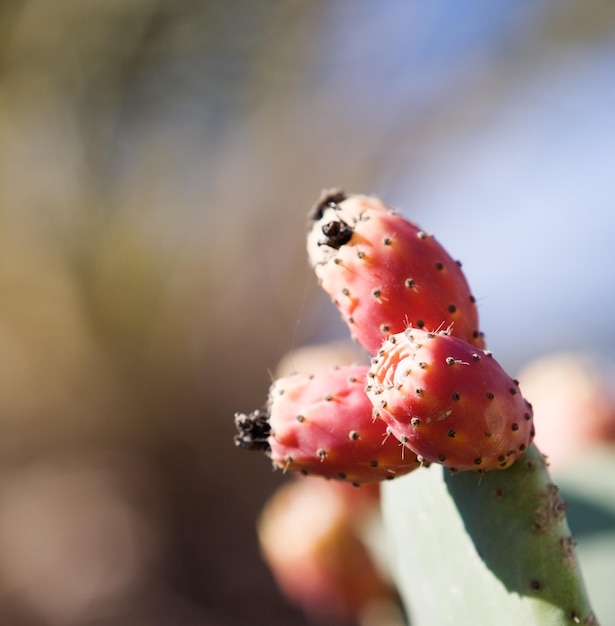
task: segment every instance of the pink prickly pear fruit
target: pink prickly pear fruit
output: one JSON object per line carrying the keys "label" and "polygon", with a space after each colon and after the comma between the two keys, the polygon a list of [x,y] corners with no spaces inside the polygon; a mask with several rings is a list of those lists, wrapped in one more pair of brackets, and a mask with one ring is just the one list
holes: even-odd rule
{"label": "pink prickly pear fruit", "polygon": [[236,439],[237,445],[264,450],[271,458],[276,468],[348,481],[357,485],[390,479],[409,472],[420,466],[415,456],[387,433],[384,424],[372,416],[372,404],[365,393],[367,365],[352,365],[318,372],[313,375],[295,374],[276,380],[270,388],[267,413],[255,412],[249,415],[236,414],[236,424],[240,432]]}
{"label": "pink prickly pear fruit", "polygon": [[615,447],[615,362],[597,354],[582,352],[562,352],[544,355],[524,365],[517,375],[525,392],[532,398],[537,432],[535,443],[548,458],[551,469],[555,471],[572,466],[586,458],[591,449]]}
{"label": "pink prickly pear fruit", "polygon": [[385,337],[402,331],[409,326],[432,329],[449,328],[451,333],[480,348],[484,348],[484,336],[478,329],[478,314],[476,305],[461,267],[432,235],[427,234],[415,224],[396,214],[377,198],[361,195],[346,195],[339,190],[326,192],[312,212],[312,220],[307,242],[308,255],[320,284],[329,295],[347,324],[354,339],[374,355]]}
{"label": "pink prickly pear fruit", "polygon": [[286,376],[296,372],[309,372],[314,373],[318,371],[331,369],[337,366],[355,364],[366,357],[359,346],[348,338],[341,340],[317,344],[309,344],[294,349],[285,354],[278,363],[274,371],[275,378]]}
{"label": "pink prickly pear fruit", "polygon": [[377,356],[372,359],[366,391],[378,414],[395,436],[421,458],[459,471],[505,469],[523,454],[534,437],[533,413],[531,406],[522,395],[517,381],[509,376],[491,354],[443,331],[436,333],[410,328],[405,331],[391,336],[384,342]]}
{"label": "pink prickly pear fruit", "polygon": [[395,592],[376,567],[362,539],[361,526],[376,505],[374,500],[360,498],[365,489],[355,489],[351,485],[308,478],[290,481],[277,490],[264,507],[258,522],[258,535],[261,552],[278,585],[289,600],[314,618],[355,621],[371,604],[394,600]]}

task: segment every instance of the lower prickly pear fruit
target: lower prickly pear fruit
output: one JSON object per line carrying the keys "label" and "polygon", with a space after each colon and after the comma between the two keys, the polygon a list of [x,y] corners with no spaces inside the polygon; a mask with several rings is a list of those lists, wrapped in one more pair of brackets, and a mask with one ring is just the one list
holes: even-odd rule
{"label": "lower prickly pear fruit", "polygon": [[522,397],[517,381],[511,378],[489,352],[481,350],[443,331],[436,333],[410,328],[386,339],[369,372],[367,392],[380,418],[385,421],[393,434],[421,458],[459,471],[503,469],[511,465],[528,447],[534,435],[532,406]]}
{"label": "lower prickly pear fruit", "polygon": [[478,327],[478,315],[476,305],[461,267],[432,235],[425,233],[415,224],[394,213],[377,198],[360,195],[346,195],[338,190],[324,195],[315,209],[307,243],[309,258],[321,285],[336,305],[356,341],[373,354],[380,348],[383,338],[403,330],[409,325],[428,328],[451,328],[451,332],[480,348],[484,348],[484,338]]}
{"label": "lower prickly pear fruit", "polygon": [[249,448],[260,448],[267,452],[277,468],[348,481],[357,484],[377,482],[407,473],[420,466],[416,456],[388,433],[384,424],[372,416],[372,405],[364,391],[368,366],[354,365],[319,372],[313,375],[296,374],[278,379],[270,388],[267,414],[256,412],[247,416],[238,413],[235,420],[241,434],[236,438],[237,444]]}

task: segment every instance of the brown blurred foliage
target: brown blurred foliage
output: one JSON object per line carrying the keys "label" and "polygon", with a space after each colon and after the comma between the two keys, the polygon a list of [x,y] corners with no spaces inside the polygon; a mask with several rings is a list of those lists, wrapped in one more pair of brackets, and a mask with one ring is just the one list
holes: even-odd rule
{"label": "brown blurred foliage", "polygon": [[[364,24],[353,59],[340,62],[327,56],[321,28],[328,18],[327,3],[296,0],[253,2],[205,0],[6,0],[0,3],[0,463],[0,623],[15,626],[181,624],[217,625],[304,624],[306,619],[281,598],[257,551],[255,520],[267,495],[283,480],[266,462],[233,448],[233,412],[251,410],[263,404],[271,372],[283,352],[316,339],[336,336],[336,319],[308,270],[304,252],[305,213],[322,188],[337,185],[369,194],[383,172],[405,169],[432,138],[473,120],[477,93],[490,93],[492,81],[477,84],[476,73],[460,91],[454,115],[441,102],[412,119],[404,101],[383,93],[359,116],[353,108],[378,68],[367,58],[386,34],[387,23]],[[348,79],[343,88],[334,80],[316,81],[321,68]],[[338,20],[353,9],[350,3],[340,3]],[[333,322],[323,334],[323,318]]]}
{"label": "brown blurred foliage", "polygon": [[265,462],[234,450],[232,412],[261,405],[269,382],[267,372],[291,343],[304,340],[295,329],[297,310],[303,310],[303,328],[310,334],[311,308],[302,303],[309,279],[303,253],[303,219],[316,187],[303,198],[261,179],[250,164],[263,159],[273,171],[283,159],[276,143],[253,144],[246,154],[242,137],[253,124],[245,108],[258,109],[264,97],[257,75],[267,66],[268,38],[286,38],[288,26],[299,28],[299,3],[167,3],[154,0],[75,2],[4,2],[0,8],[0,451],[3,469],[0,485],[0,623],[15,624],[246,624],[302,622],[277,593],[257,552],[254,521],[265,497],[281,480]]}

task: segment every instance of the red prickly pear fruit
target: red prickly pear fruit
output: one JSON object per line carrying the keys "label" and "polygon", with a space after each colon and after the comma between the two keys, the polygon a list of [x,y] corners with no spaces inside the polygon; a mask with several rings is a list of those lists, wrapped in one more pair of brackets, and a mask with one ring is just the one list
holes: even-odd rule
{"label": "red prickly pear fruit", "polygon": [[394,213],[377,198],[361,195],[348,195],[336,190],[325,193],[312,212],[312,220],[307,242],[308,254],[320,284],[334,302],[356,341],[374,355],[385,338],[410,326],[433,329],[449,328],[451,333],[480,348],[484,348],[484,338],[478,327],[478,314],[476,305],[461,267],[434,237],[424,232],[415,224]]}
{"label": "red prickly pear fruit", "polygon": [[361,529],[363,524],[377,513],[377,500],[361,497],[365,489],[356,489],[347,484],[310,478],[292,480],[278,489],[267,502],[258,520],[258,536],[261,553],[279,587],[288,599],[312,617],[355,622],[360,615],[376,604],[395,602],[396,595],[388,580],[382,576],[363,540]]}
{"label": "red prickly pear fruit", "polygon": [[276,380],[270,388],[267,414],[258,412],[248,415],[236,414],[236,424],[241,434],[235,438],[238,445],[267,452],[276,468],[348,481],[357,485],[385,480],[407,473],[420,466],[415,456],[387,433],[385,425],[373,416],[373,407],[365,392],[367,365],[353,365],[319,372],[313,375],[295,374]]}
{"label": "red prickly pear fruit", "polygon": [[436,333],[410,328],[403,332],[389,337],[372,361],[366,391],[379,415],[395,436],[421,458],[459,471],[503,469],[509,467],[528,447],[534,436],[533,414],[531,405],[523,398],[517,381],[510,377],[488,351],[478,350],[470,344],[443,331]]}

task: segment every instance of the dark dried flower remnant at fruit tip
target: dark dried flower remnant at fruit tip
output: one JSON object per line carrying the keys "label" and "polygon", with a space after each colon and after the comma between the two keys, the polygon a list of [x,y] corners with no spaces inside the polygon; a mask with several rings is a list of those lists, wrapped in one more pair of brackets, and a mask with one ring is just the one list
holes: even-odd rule
{"label": "dark dried flower remnant at fruit tip", "polygon": [[325,245],[332,248],[338,249],[352,239],[353,230],[351,226],[342,220],[334,220],[322,226],[322,231],[325,237],[325,239],[318,243],[320,245]]}
{"label": "dark dried flower remnant at fruit tip", "polygon": [[235,413],[235,424],[238,434],[234,437],[235,445],[250,450],[257,450],[265,452],[269,452],[271,448],[268,440],[271,433],[271,428],[269,422],[269,416],[258,409],[249,414]]}
{"label": "dark dried flower remnant at fruit tip", "polygon": [[328,207],[333,206],[342,202],[349,196],[340,188],[324,189],[319,198],[308,214],[308,219],[311,223],[322,218],[324,212]]}

